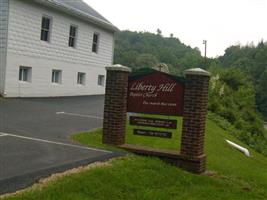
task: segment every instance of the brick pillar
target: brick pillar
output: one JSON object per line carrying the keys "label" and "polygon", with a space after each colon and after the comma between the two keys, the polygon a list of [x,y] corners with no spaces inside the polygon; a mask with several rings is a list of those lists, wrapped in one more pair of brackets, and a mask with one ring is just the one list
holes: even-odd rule
{"label": "brick pillar", "polygon": [[190,69],[185,71],[186,81],[185,87],[184,102],[183,127],[182,132],[181,153],[180,151],[182,160],[181,167],[191,172],[198,173],[203,173],[205,170],[205,165],[206,157],[204,153],[204,146],[205,126],[207,110],[208,100],[208,91],[210,75],[207,71],[206,71],[199,68],[195,69]]}
{"label": "brick pillar", "polygon": [[102,142],[106,144],[117,145],[124,144],[125,140],[125,126],[126,124],[127,98],[128,76],[131,70],[127,67],[120,65],[115,65],[107,67],[106,92],[105,97],[104,112],[103,133]]}

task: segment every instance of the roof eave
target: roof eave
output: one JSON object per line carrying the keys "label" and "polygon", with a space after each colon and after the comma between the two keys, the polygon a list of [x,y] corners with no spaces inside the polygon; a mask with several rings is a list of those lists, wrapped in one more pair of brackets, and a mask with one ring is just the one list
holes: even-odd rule
{"label": "roof eave", "polygon": [[47,0],[34,0],[34,1],[43,5],[44,5],[55,8],[56,9],[64,12],[68,14],[72,15],[89,22],[94,24],[98,26],[113,32],[119,31],[119,29],[117,27],[110,23],[108,23],[105,21],[95,17],[91,15],[89,15],[63,5]]}

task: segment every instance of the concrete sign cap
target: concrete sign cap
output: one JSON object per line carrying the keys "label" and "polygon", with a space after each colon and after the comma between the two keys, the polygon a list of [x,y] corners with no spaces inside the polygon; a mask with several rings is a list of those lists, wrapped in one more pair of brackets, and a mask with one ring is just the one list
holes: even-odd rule
{"label": "concrete sign cap", "polygon": [[185,75],[193,75],[206,76],[210,76],[210,72],[207,71],[200,68],[191,68],[193,69],[189,69],[184,72]]}
{"label": "concrete sign cap", "polygon": [[116,65],[107,66],[106,69],[106,70],[111,71],[118,71],[131,72],[132,71],[131,68],[118,64],[114,64]]}

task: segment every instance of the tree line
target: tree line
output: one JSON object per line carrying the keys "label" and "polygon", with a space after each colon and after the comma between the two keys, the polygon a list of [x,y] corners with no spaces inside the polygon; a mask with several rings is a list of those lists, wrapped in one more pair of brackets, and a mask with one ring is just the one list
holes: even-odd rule
{"label": "tree line", "polygon": [[204,64],[204,60],[200,53],[199,49],[188,46],[184,44],[177,38],[175,38],[171,33],[170,37],[163,37],[159,29],[157,34],[146,32],[139,32],[123,31],[116,33],[115,38],[115,43],[114,62],[119,63],[125,65],[134,69],[145,67],[152,67],[159,63],[163,63],[167,64],[171,73],[179,73],[185,69],[195,67],[200,67]]}
{"label": "tree line", "polygon": [[227,70],[229,69],[234,70],[241,71],[248,81],[252,82],[255,90],[256,109],[267,119],[267,44],[262,41],[257,45],[250,44],[243,47],[238,45],[227,48],[224,55],[218,58],[205,60],[202,56],[198,48],[192,48],[184,44],[177,38],[173,37],[173,33],[168,37],[163,37],[161,34],[161,30],[157,29],[157,35],[149,32],[140,32],[122,31],[115,34],[115,57],[114,62],[128,66],[134,69],[145,67],[152,67],[160,63],[165,63],[169,68],[170,73],[183,75],[181,74],[185,69],[198,67],[205,68],[213,68],[215,67]]}
{"label": "tree line", "polygon": [[243,72],[253,84],[255,91],[256,105],[259,112],[263,115],[266,120],[267,118],[267,44],[262,41],[257,45],[252,44],[244,46],[243,47],[239,45],[229,47],[225,50],[225,54],[218,58],[219,63],[222,67],[227,69],[232,68],[237,69]]}

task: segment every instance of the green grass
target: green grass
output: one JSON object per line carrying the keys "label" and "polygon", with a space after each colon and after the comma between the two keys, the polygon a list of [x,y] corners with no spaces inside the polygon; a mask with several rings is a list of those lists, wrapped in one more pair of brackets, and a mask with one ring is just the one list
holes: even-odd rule
{"label": "green grass", "polygon": [[[127,119],[126,132],[127,134],[126,139],[126,143],[129,144],[137,144],[141,146],[144,146],[156,148],[167,149],[172,150],[179,151],[180,147],[180,142],[182,123],[182,118],[180,117],[172,116],[170,117],[166,117],[173,120],[173,119],[177,120],[178,128],[177,130],[170,130],[167,130],[173,133],[172,138],[147,137],[143,136],[135,135],[133,133],[133,129],[135,128],[139,128],[141,127],[129,125],[128,121]],[[110,150],[118,150],[115,148],[107,145],[103,145],[101,140],[102,136],[102,131],[101,129],[97,129],[90,133],[82,133],[71,136],[74,140],[86,145],[88,145],[92,147],[102,148]],[[142,129],[165,131],[168,129],[161,128],[143,127],[142,127]],[[161,118],[166,119],[167,118],[163,116],[158,115],[154,115],[152,116],[156,118]],[[152,115],[143,115],[147,117]]]}
{"label": "green grass", "polygon": [[[16,196],[5,198],[8,199],[32,199],[36,200],[49,199],[57,200],[59,199],[70,200],[101,199],[116,200],[120,199],[147,200],[166,200],[170,199],[193,200],[207,200],[228,199],[232,200],[241,199],[267,199],[267,158],[255,152],[249,148],[254,157],[246,157],[241,153],[227,145],[224,139],[228,139],[247,147],[232,136],[227,133],[213,122],[208,119],[206,129],[206,139],[207,169],[215,174],[211,176],[203,175],[194,175],[167,164],[156,158],[143,157],[130,154],[123,158],[111,162],[111,165],[100,167],[88,170],[79,174],[71,175],[52,182],[38,189],[29,190]],[[90,133],[83,133],[73,136],[74,139],[90,146],[106,148],[101,143],[101,129]],[[132,138],[128,133],[127,140],[128,143],[142,142],[140,143],[151,146],[159,146],[159,148],[163,148],[176,149],[178,141],[174,140],[161,144],[158,139],[152,140],[151,145],[144,141],[145,137]]]}
{"label": "green grass", "polygon": [[[179,143],[182,131],[182,117],[172,116],[153,115],[151,114],[138,114],[138,116],[145,117],[149,117],[162,119],[175,120],[177,121],[177,130],[174,129],[158,128],[149,127],[132,125],[129,124],[129,120],[127,120],[126,127],[126,131],[127,135],[126,139],[126,143],[131,144],[137,144],[141,146],[146,146],[156,148],[168,149],[173,150],[179,151],[180,147],[180,141]],[[139,128],[146,130],[154,130],[172,132],[172,138],[171,138],[148,137],[135,135],[133,133],[133,129],[141,129]]]}

